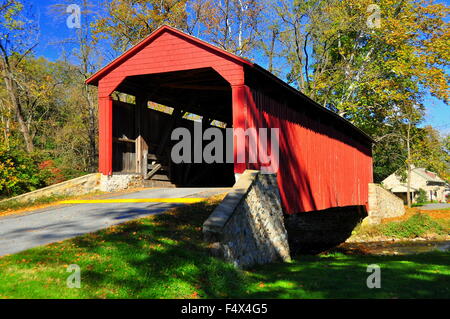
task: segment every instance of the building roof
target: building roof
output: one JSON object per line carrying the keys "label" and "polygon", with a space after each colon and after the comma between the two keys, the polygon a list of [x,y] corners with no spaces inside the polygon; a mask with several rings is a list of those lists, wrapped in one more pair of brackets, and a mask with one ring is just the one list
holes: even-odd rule
{"label": "building roof", "polygon": [[[427,182],[433,182],[445,184],[447,183],[442,179],[435,173],[427,170],[424,168],[423,168],[416,167],[412,168],[412,173],[415,174],[423,179]],[[397,178],[398,184],[394,185],[390,190],[392,192],[399,192],[397,193],[407,192],[407,186],[403,183]],[[385,179],[382,183],[383,184],[389,177],[397,175],[395,174],[397,173],[393,173]],[[418,190],[411,187],[411,191],[416,191]]]}
{"label": "building roof", "polygon": [[[407,186],[403,185],[404,184],[399,184],[390,189],[391,192],[394,193],[406,193],[407,191]],[[410,191],[413,192],[417,192],[418,190],[412,187],[410,187]]]}
{"label": "building roof", "polygon": [[436,173],[429,171],[424,168],[413,168],[412,171],[417,174],[423,178],[427,181],[434,182],[445,183],[445,181],[439,177]]}
{"label": "building roof", "polygon": [[145,47],[162,33],[168,30],[177,34],[185,38],[192,40],[197,43],[219,52],[227,56],[236,61],[250,66],[254,66],[253,63],[246,59],[236,55],[216,46],[198,38],[194,36],[188,34],[176,28],[166,25],[162,25],[150,34],[145,38],[129,49],[116,58],[111,62],[88,78],[86,81],[87,84],[98,85],[98,81],[118,65],[126,60]]}

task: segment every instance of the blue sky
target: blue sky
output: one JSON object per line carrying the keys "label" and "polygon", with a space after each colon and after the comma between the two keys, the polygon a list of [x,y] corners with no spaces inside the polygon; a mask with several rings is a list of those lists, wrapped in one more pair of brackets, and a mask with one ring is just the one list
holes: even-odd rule
{"label": "blue sky", "polygon": [[[38,0],[32,1],[40,27],[40,33],[39,44],[36,49],[36,55],[45,57],[51,60],[56,60],[65,52],[70,53],[71,49],[71,44],[63,44],[60,42],[74,35],[75,29],[69,29],[66,25],[66,19],[68,15],[64,16],[58,16],[50,12],[50,6],[55,4],[64,3],[64,1],[52,0]],[[437,129],[443,134],[450,134],[450,106],[445,104],[437,99],[430,96],[425,97],[426,115],[423,125],[431,125]],[[98,4],[101,0],[90,0],[89,2],[93,4]],[[79,1],[74,0],[66,3],[79,3]]]}

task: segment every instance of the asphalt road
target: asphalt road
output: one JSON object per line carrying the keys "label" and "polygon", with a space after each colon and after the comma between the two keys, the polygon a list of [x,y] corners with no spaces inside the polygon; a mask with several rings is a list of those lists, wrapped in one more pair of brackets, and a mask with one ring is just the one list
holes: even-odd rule
{"label": "asphalt road", "polygon": [[[16,253],[30,248],[55,242],[92,232],[131,220],[163,212],[171,208],[186,204],[174,203],[148,202],[122,203],[98,203],[59,205],[25,213],[0,217],[0,256]],[[107,197],[109,199],[140,199],[171,198],[206,198],[218,193],[222,193],[228,190],[221,188],[157,188]]]}
{"label": "asphalt road", "polygon": [[436,210],[450,208],[450,203],[430,203],[432,204],[427,204],[420,207],[418,207],[422,210]]}

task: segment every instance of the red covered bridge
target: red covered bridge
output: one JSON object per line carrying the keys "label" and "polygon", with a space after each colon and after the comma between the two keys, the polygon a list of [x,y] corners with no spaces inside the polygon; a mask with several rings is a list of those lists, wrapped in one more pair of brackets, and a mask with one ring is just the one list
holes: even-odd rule
{"label": "red covered bridge", "polygon": [[[232,128],[279,128],[279,145],[280,149],[278,179],[284,209],[288,213],[302,212],[354,205],[368,205],[368,183],[372,182],[371,138],[343,118],[321,106],[256,64],[168,26],[162,26],[150,35],[92,76],[86,83],[98,86],[99,116],[99,169],[102,174],[109,175],[119,173],[140,173],[146,178],[163,178],[177,185],[233,185],[235,173],[242,173],[246,168],[259,169],[259,164],[250,163],[220,164],[174,164],[170,158],[170,134],[173,128],[181,126],[192,129],[193,121],[183,116],[188,113],[200,115],[205,128],[219,121]],[[113,92],[122,92],[134,97],[134,103],[120,102],[112,98]],[[169,106],[163,110],[151,106],[156,104]],[[235,147],[235,158],[239,150]]]}

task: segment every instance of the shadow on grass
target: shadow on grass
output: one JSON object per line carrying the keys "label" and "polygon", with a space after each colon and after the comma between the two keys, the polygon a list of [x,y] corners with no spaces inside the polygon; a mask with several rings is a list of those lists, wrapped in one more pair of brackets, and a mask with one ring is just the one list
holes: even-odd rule
{"label": "shadow on grass", "polygon": [[242,274],[231,265],[210,256],[208,248],[202,240],[201,225],[219,202],[218,201],[201,203],[190,206],[178,208],[167,213],[127,223],[101,232],[96,235],[84,236],[74,239],[76,246],[86,251],[106,256],[105,249],[109,250],[112,258],[122,265],[121,274],[114,275],[99,267],[89,267],[83,274],[83,279],[93,286],[114,286],[127,287],[131,297],[160,298],[169,297],[175,298],[206,297],[216,298],[228,296],[228,293],[241,294],[241,288]]}
{"label": "shadow on grass", "polygon": [[[252,270],[263,284],[257,291],[253,291],[250,297],[259,298],[392,298],[450,298],[450,271],[449,267],[450,257],[449,252],[434,252],[430,253],[405,256],[367,256],[355,255],[349,256],[338,253],[318,256],[298,256],[292,264],[278,264],[271,267],[259,267]],[[371,272],[367,272],[367,266],[374,264],[379,265],[381,270],[381,289],[368,289],[367,284],[367,279]]]}

